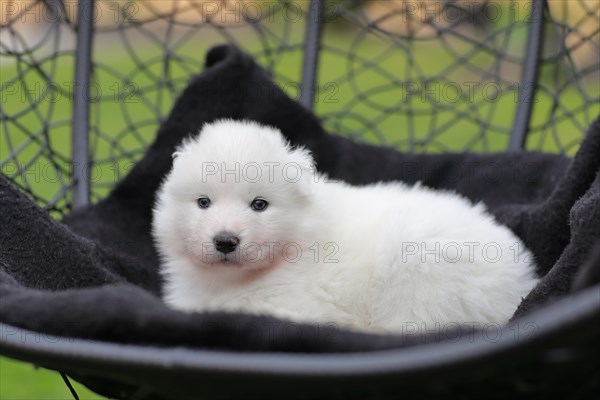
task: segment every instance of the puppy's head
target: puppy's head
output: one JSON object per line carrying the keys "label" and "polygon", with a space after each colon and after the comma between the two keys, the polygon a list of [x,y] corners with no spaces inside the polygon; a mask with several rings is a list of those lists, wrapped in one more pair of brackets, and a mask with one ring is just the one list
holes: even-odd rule
{"label": "puppy's head", "polygon": [[310,207],[315,183],[314,164],[309,152],[302,148],[292,149],[278,130],[250,122],[222,120],[204,126],[198,136],[186,140],[175,152],[173,167],[160,189],[154,213],[154,235],[160,251],[167,258],[184,258],[195,267],[241,267],[249,269],[269,268],[280,262],[292,244],[300,240],[298,228]]}

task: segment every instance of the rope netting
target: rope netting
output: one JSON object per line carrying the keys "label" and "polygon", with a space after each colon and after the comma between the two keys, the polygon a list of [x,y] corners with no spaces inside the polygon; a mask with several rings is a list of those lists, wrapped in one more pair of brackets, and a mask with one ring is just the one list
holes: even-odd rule
{"label": "rope netting", "polygon": [[[508,145],[517,109],[527,102],[534,102],[526,149],[573,154],[583,132],[600,110],[600,3],[596,0],[550,0],[545,8],[544,43],[537,82],[524,82],[522,78],[533,12],[530,1],[402,0],[325,0],[322,15],[322,41],[313,108],[328,130],[356,139],[413,151],[503,151]],[[92,202],[99,200],[140,158],[172,106],[174,100],[191,76],[201,71],[206,51],[215,44],[234,43],[256,57],[289,96],[299,100],[307,20],[312,17],[307,0],[96,1],[93,5],[94,28],[91,78],[88,86],[74,80],[77,2],[56,0],[36,1],[3,1],[0,17],[1,118],[0,157],[2,172],[18,184],[39,203],[58,216],[69,210],[71,202],[73,94],[81,90],[91,105],[90,152],[92,164],[87,168]],[[533,98],[521,98],[523,86],[537,84],[539,88]]]}

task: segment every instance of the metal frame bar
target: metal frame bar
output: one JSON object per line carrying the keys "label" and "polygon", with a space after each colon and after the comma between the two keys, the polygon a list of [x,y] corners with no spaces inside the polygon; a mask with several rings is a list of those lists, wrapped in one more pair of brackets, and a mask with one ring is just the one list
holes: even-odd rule
{"label": "metal frame bar", "polygon": [[321,37],[323,25],[323,12],[324,0],[311,0],[308,13],[306,27],[304,52],[302,72],[301,90],[299,102],[311,111],[314,105],[313,102],[315,92],[315,88],[318,72],[318,65],[321,41]]}
{"label": "metal frame bar", "polygon": [[531,20],[528,35],[528,39],[527,50],[522,77],[519,90],[519,99],[508,148],[509,151],[520,150],[524,148],[529,130],[534,101],[534,97],[537,87],[539,71],[540,58],[544,40],[544,10],[547,5],[546,0],[532,0],[531,5],[532,5]]}
{"label": "metal frame bar", "polygon": [[90,192],[89,173],[88,169],[90,164],[89,145],[90,111],[90,105],[86,95],[88,91],[91,72],[91,63],[94,11],[94,0],[78,0],[76,55],[75,64],[75,83],[73,97],[72,155],[73,166],[72,170],[73,190],[72,195],[73,209],[85,206],[89,203]]}

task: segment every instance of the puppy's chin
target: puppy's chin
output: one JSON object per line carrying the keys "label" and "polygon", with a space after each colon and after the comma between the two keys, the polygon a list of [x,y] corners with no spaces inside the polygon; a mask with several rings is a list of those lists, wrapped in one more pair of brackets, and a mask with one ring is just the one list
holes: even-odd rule
{"label": "puppy's chin", "polygon": [[276,264],[275,260],[246,260],[233,253],[228,255],[220,254],[212,256],[208,259],[203,260],[199,265],[201,267],[214,270],[226,269],[230,270],[251,271],[267,270],[273,268]]}
{"label": "puppy's chin", "polygon": [[237,259],[230,257],[221,257],[221,258],[206,262],[205,265],[210,268],[247,268],[248,266],[244,264]]}

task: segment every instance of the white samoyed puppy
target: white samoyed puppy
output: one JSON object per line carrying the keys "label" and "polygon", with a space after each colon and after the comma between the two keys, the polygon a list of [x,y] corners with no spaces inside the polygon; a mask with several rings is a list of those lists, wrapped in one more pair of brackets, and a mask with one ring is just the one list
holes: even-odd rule
{"label": "white samoyed puppy", "polygon": [[153,233],[161,258],[165,303],[177,309],[192,311],[241,311],[258,314],[268,314],[301,322],[333,323],[342,327],[375,332],[394,332],[443,329],[445,324],[502,324],[507,322],[522,299],[537,282],[530,252],[509,229],[495,222],[482,204],[474,204],[452,192],[435,191],[418,185],[412,186],[397,182],[357,186],[331,181],[316,172],[312,157],[305,148],[292,148],[278,130],[247,121],[221,120],[204,126],[199,135],[185,141],[174,154],[174,164],[159,190],[153,218]]}

